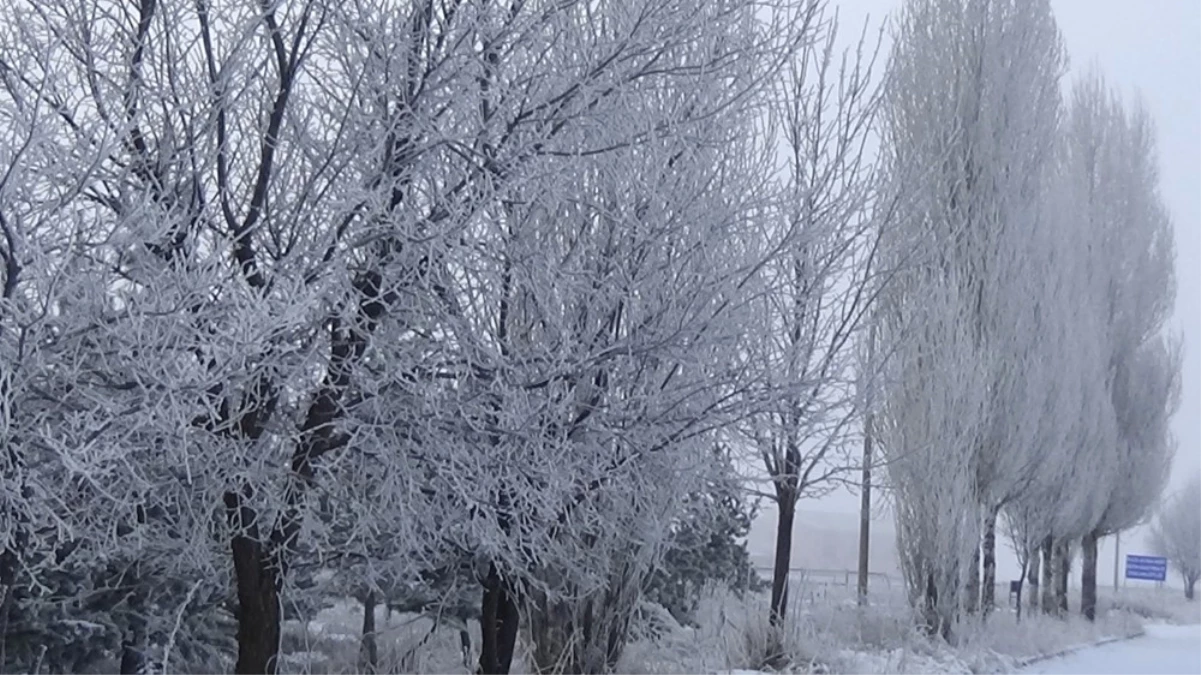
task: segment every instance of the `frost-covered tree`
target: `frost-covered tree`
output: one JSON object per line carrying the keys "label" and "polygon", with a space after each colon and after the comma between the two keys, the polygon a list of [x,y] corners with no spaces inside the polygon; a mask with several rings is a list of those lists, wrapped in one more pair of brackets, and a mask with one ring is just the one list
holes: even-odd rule
{"label": "frost-covered tree", "polygon": [[[1037,332],[1026,361],[1014,362],[1027,383],[1025,393],[1034,413],[1027,439],[1032,450],[1026,476],[1015,485],[1001,511],[1006,531],[1023,572],[1022,593],[1028,593],[1029,607],[1052,611],[1054,602],[1055,542],[1072,538],[1055,532],[1077,532],[1102,509],[1103,498],[1088,488],[1090,481],[1107,474],[1106,455],[1096,451],[1112,432],[1113,421],[1105,394],[1100,342],[1094,338],[1100,331],[1100,313],[1090,301],[1086,261],[1080,257],[1078,221],[1058,217],[1056,226],[1044,230],[1044,252],[1032,256],[1043,261],[1042,287],[1029,296],[1037,318]],[[1075,349],[1062,349],[1065,344],[1075,344]]]}
{"label": "frost-covered tree", "polygon": [[[1045,279],[1046,286],[1037,296],[1043,325],[1034,368],[1027,371],[1034,389],[1034,401],[1041,406],[1033,447],[1039,450],[1035,473],[1008,507],[1024,522],[1024,540],[1036,542],[1032,555],[1041,578],[1039,593],[1031,593],[1031,599],[1045,611],[1057,613],[1065,597],[1056,599],[1056,575],[1062,573],[1063,563],[1055,557],[1066,550],[1062,544],[1080,539],[1103,510],[1106,496],[1086,486],[1106,481],[1114,468],[1109,452],[1116,434],[1116,423],[1106,387],[1106,307],[1103,293],[1108,281],[1108,266],[1099,255],[1086,255],[1093,233],[1088,222],[1080,217],[1075,196],[1078,174],[1071,170],[1071,145],[1062,136],[1056,148],[1056,169],[1049,191],[1054,225],[1044,240],[1051,272]],[[1072,344],[1074,349],[1064,350],[1063,344]],[[1065,491],[1064,485],[1081,486]]]}
{"label": "frost-covered tree", "polygon": [[1181,576],[1184,586],[1185,596],[1190,600],[1195,600],[1195,584],[1201,577],[1201,481],[1194,477],[1179,491],[1163,504],[1153,524],[1151,532],[1151,542],[1156,552],[1167,558]]}
{"label": "frost-covered tree", "polygon": [[955,310],[960,306],[950,284],[940,284],[924,293],[921,302],[906,302],[908,280],[896,279],[882,298],[881,311],[893,315],[881,323],[880,336],[886,342],[897,336],[898,344],[882,376],[884,389],[879,401],[874,426],[881,458],[886,462],[889,488],[896,511],[898,550],[910,602],[921,611],[926,627],[933,633],[949,637],[958,613],[966,564],[978,531],[970,463],[964,453],[955,451],[975,441],[975,430],[965,422],[979,415],[984,402],[961,379],[971,356],[970,340]]}
{"label": "frost-covered tree", "polygon": [[[528,617],[538,668],[591,672],[613,667],[644,581],[665,549],[668,527],[683,497],[697,488],[715,430],[737,417],[751,374],[737,367],[748,294],[768,252],[757,238],[761,149],[751,131],[766,97],[763,87],[794,40],[757,20],[754,3],[653,2],[565,6],[554,40],[497,65],[497,78],[522,83],[532,67],[552,73],[534,91],[597,77],[586,89],[595,102],[565,107],[566,123],[547,141],[540,127],[519,128],[511,142],[534,153],[520,177],[500,186],[486,213],[466,226],[446,264],[445,293],[448,338],[432,366],[455,387],[443,393],[443,427],[429,430],[431,448],[459,447],[439,472],[445,482],[466,475],[462,530],[454,531],[455,542],[482,559],[484,570],[482,670],[507,670],[521,615]],[[529,115],[520,99],[501,99],[495,112],[500,121]],[[511,133],[498,120],[496,134]]]}
{"label": "frost-covered tree", "polygon": [[748,591],[760,591],[763,583],[751,563],[746,538],[756,511],[756,504],[748,503],[742,476],[736,472],[728,452],[718,447],[715,452],[714,463],[703,486],[687,496],[683,509],[673,523],[667,551],[647,581],[646,599],[664,606],[680,624],[695,624],[695,612],[704,590],[711,585],[723,586],[739,594]]}
{"label": "frost-covered tree", "polygon": [[1114,456],[1122,471],[1114,473],[1105,509],[1091,531],[1082,539],[1082,590],[1081,611],[1090,620],[1095,619],[1097,543],[1102,536],[1117,533],[1146,521],[1150,516],[1169,477],[1175,446],[1168,424],[1170,416],[1176,409],[1179,395],[1180,350],[1160,337],[1155,337],[1143,345],[1125,362],[1120,365],[1113,386],[1120,433]]}
{"label": "frost-covered tree", "polygon": [[867,311],[874,297],[881,223],[888,218],[890,206],[881,200],[880,171],[868,153],[883,90],[875,79],[876,54],[862,33],[856,47],[840,50],[835,46],[841,35],[837,15],[823,0],[801,2],[796,19],[805,41],[781,75],[768,139],[781,147],[778,163],[779,201],[765,235],[780,254],[765,268],[765,287],[757,304],[747,365],[761,376],[761,406],[740,428],[771,486],[758,493],[775,503],[777,516],[770,608],[772,626],[784,621],[796,504],[804,496],[819,496],[843,484],[859,463],[853,452],[863,410],[855,384],[854,347],[866,324]]}
{"label": "frost-covered tree", "polygon": [[[124,342],[112,339],[125,328],[118,315],[131,309],[117,249],[129,242],[126,234],[103,217],[96,186],[113,177],[110,162],[131,101],[116,100],[107,121],[91,103],[128,69],[113,67],[112,79],[92,80],[91,92],[75,67],[87,54],[73,51],[79,31],[51,35],[45,21],[57,8],[45,6],[34,12],[7,14],[0,31],[0,108],[5,134],[0,200],[0,257],[4,270],[0,314],[0,437],[3,446],[0,533],[0,612],[3,616],[6,668],[31,669],[40,661],[53,669],[115,668],[121,644],[175,640],[174,658],[197,669],[224,667],[219,658],[197,657],[191,647],[218,652],[223,640],[209,632],[214,615],[222,613],[224,571],[205,564],[206,554],[218,547],[209,535],[210,511],[188,512],[185,464],[168,467],[159,457],[168,437],[147,424],[147,412],[170,406],[169,401],[133,394],[139,370],[111,367],[117,362],[148,358],[154,347],[138,344],[136,330]],[[130,480],[130,464],[158,473],[159,481]],[[87,38],[103,45],[112,37],[101,20]],[[105,69],[100,52],[93,55],[92,74]],[[90,22],[90,7],[80,15],[76,29]]]}
{"label": "frost-covered tree", "polygon": [[949,636],[960,602],[970,609],[977,605],[980,528],[989,531],[990,558],[997,513],[1035,474],[1038,402],[1030,400],[1025,370],[1034,368],[1041,309],[1029,300],[1051,268],[1036,247],[1049,220],[1043,197],[1053,160],[1060,103],[1058,84],[1064,61],[1062,44],[1048,3],[983,0],[924,0],[906,3],[897,24],[885,109],[884,151],[903,197],[897,231],[887,242],[896,264],[909,266],[885,293],[889,305],[880,312],[882,344],[899,343],[888,370],[880,445],[895,495],[903,564],[912,598],[923,600],[932,629]]}
{"label": "frost-covered tree", "polygon": [[[338,554],[389,557],[380,579],[414,575],[465,554],[484,569],[484,672],[507,671],[517,627],[519,597],[531,588],[551,598],[594,596],[615,580],[630,533],[646,532],[630,580],[645,572],[663,547],[654,527],[687,491],[707,434],[731,419],[744,372],[733,367],[746,291],[767,254],[753,236],[759,150],[750,134],[766,82],[796,43],[789,28],[761,24],[751,2],[525,3],[301,3],[205,2],[73,3],[22,4],[5,36],[4,116],[16,120],[13,149],[35,138],[5,185],[5,349],[28,369],[5,373],[5,432],[17,440],[3,474],[17,489],[44,490],[45,498],[4,504],[17,514],[5,569],[35,569],[66,541],[88,555],[117,554],[201,583],[201,598],[234,589],[239,672],[273,672],[295,564]],[[79,495],[80,503],[55,503],[61,493]]]}
{"label": "frost-covered tree", "polygon": [[1098,538],[1131,527],[1148,517],[1166,481],[1173,449],[1168,423],[1178,402],[1179,352],[1160,335],[1175,298],[1171,221],[1159,195],[1153,129],[1146,112],[1137,104],[1130,110],[1095,71],[1075,84],[1066,138],[1069,159],[1064,169],[1073,174],[1075,217],[1083,220],[1090,246],[1084,255],[1096,256],[1104,275],[1099,285],[1103,330],[1091,339],[1100,341],[1115,431],[1109,442],[1092,450],[1108,454],[1112,470],[1091,485],[1104,496],[1104,508],[1083,535],[1082,613],[1092,619],[1096,602],[1096,547]]}
{"label": "frost-covered tree", "polygon": [[[187,575],[219,586],[229,567],[222,551],[232,555],[238,623],[238,671],[272,672],[279,638],[279,597],[302,516],[300,482],[312,477],[312,458],[346,441],[329,426],[338,416],[353,362],[359,359],[378,313],[379,275],[365,253],[375,245],[346,246],[340,236],[364,234],[381,184],[354,171],[376,161],[386,166],[395,156],[372,155],[381,134],[344,134],[348,117],[360,121],[351,79],[334,106],[325,106],[320,86],[337,84],[333,75],[319,85],[308,60],[333,22],[310,4],[281,9],[229,3],[53,4],[22,8],[11,55],[35,54],[62,45],[44,85],[14,73],[5,80],[14,97],[37,95],[55,125],[54,158],[64,175],[82,177],[64,212],[94,229],[74,242],[78,263],[68,273],[89,289],[53,311],[84,322],[80,330],[58,332],[58,340],[85,362],[89,374],[62,388],[43,387],[58,408],[108,417],[87,442],[60,432],[59,464],[43,471],[87,476],[97,498],[86,516],[101,533],[122,525],[134,530],[105,549],[121,554],[138,545],[143,564],[188,565]],[[64,363],[41,367],[42,377],[62,370]],[[105,455],[88,454],[92,442],[103,443]]]}

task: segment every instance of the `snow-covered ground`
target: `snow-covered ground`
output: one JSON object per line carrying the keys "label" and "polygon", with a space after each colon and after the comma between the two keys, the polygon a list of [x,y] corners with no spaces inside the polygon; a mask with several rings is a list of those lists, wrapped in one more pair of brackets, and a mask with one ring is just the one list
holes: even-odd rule
{"label": "snow-covered ground", "polygon": [[1027,674],[1105,674],[1109,673],[1140,674],[1201,674],[1201,625],[1180,625],[1150,624],[1145,627],[1146,635],[1132,640],[1117,642],[1093,648],[1087,648],[1065,656],[1033,664],[1021,672]]}
{"label": "snow-covered ground", "polygon": [[[834,592],[822,594],[806,589],[796,597],[805,598],[786,627],[784,641],[793,661],[787,673],[818,672],[864,674],[938,673],[942,674],[1011,673],[1025,659],[1104,639],[1128,635],[1141,629],[1141,621],[1133,613],[1104,611],[1093,624],[1074,614],[1062,619],[1035,614],[1018,622],[1011,611],[998,611],[986,626],[961,626],[956,648],[926,637],[917,629],[903,597],[877,597],[878,604],[859,609],[849,596],[840,602]],[[674,673],[756,671],[755,647],[765,640],[766,599],[752,598],[743,603],[727,598],[719,607],[720,619],[704,617],[698,630],[685,629],[651,643],[632,644],[622,672]]]}
{"label": "snow-covered ground", "polygon": [[[798,583],[782,639],[790,661],[787,672],[973,674],[1018,672],[1018,664],[1037,656],[1136,633],[1148,624],[1149,637],[1089,649],[1075,656],[1034,663],[1027,673],[1123,672],[1128,673],[1201,672],[1201,604],[1184,600],[1183,594],[1128,590],[1116,595],[1102,588],[1097,622],[1084,621],[1076,608],[1064,619],[1028,612],[1019,623],[1006,598],[986,625],[960,625],[955,647],[925,637],[916,627],[902,587],[881,582],[867,608],[856,607],[854,585]],[[662,609],[657,618],[661,633],[636,635],[624,652],[617,672],[654,674],[760,672],[767,635],[767,596],[752,594],[742,599],[715,589],[702,600],[695,627],[680,626]],[[283,672],[310,673],[356,673],[363,608],[355,600],[345,599],[320,610],[309,622],[290,621],[285,624]],[[429,617],[397,614],[389,618],[381,607],[376,617],[381,665],[383,672],[470,673],[475,657],[464,663],[456,627],[435,627]],[[531,673],[522,638],[512,672]],[[473,644],[479,648],[478,623],[470,622]]]}

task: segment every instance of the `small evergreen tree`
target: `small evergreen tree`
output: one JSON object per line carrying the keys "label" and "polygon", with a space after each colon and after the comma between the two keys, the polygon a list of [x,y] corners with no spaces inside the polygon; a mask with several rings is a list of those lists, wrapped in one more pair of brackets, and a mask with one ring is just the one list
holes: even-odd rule
{"label": "small evergreen tree", "polygon": [[715,447],[710,475],[703,488],[688,495],[681,513],[672,529],[671,542],[662,562],[650,576],[645,593],[646,599],[662,605],[682,624],[695,624],[695,614],[703,589],[710,583],[723,584],[738,593],[763,590],[764,584],[751,564],[746,538],[758,505],[747,500],[740,478],[735,471],[727,449],[720,445]]}

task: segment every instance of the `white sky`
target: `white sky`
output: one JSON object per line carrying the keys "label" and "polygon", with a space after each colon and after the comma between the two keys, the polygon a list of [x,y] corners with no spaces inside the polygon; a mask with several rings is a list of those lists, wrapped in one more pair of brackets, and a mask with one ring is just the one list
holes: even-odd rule
{"label": "white sky", "polygon": [[[1201,472],[1201,0],[1051,0],[1066,43],[1073,72],[1096,62],[1111,84],[1128,95],[1139,94],[1157,124],[1163,196],[1172,213],[1176,229],[1178,290],[1173,325],[1184,336],[1185,348],[1182,403],[1173,424],[1179,443],[1169,491],[1178,488],[1188,477]],[[844,31],[852,32],[867,18],[874,28],[890,12],[900,7],[900,0],[830,0],[838,7]],[[844,492],[816,501],[801,502],[798,510],[852,513],[858,509],[858,498]],[[1112,576],[1112,542],[1103,542],[1099,578],[1105,580]],[[1123,552],[1145,552],[1140,532],[1123,540]],[[999,580],[1017,573],[1011,560],[1000,560]],[[760,538],[751,542],[753,550],[772,545]],[[774,523],[760,531],[774,533]],[[774,510],[763,515],[774,521]]]}

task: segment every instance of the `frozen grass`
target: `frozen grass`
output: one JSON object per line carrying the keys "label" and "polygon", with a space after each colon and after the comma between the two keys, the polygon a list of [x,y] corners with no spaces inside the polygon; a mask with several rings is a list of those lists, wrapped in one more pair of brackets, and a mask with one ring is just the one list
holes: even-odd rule
{"label": "frozen grass", "polygon": [[1149,621],[1176,624],[1194,624],[1201,623],[1201,602],[1196,600],[1190,601],[1185,598],[1182,590],[1171,588],[1125,588],[1114,594],[1112,589],[1103,590],[1099,599],[1099,606],[1105,609],[1115,609],[1138,616]]}
{"label": "frozen grass", "polygon": [[[961,623],[954,647],[928,638],[918,630],[900,592],[878,592],[873,598],[876,604],[857,608],[851,596],[831,587],[818,592],[797,594],[816,601],[800,603],[780,634],[785,672],[874,673],[990,673],[1011,672],[1026,659],[1092,643],[1107,637],[1128,636],[1141,630],[1140,617],[1105,602],[1103,596],[1097,623],[1091,623],[1074,613],[1062,619],[1035,614],[1024,616],[1020,624],[1011,608],[1002,606],[984,623]],[[622,672],[671,673],[704,672],[713,673],[764,672],[772,655],[765,596],[754,596],[742,602],[726,593],[712,593],[702,605],[699,628],[685,628],[656,640],[633,643],[618,668]]]}
{"label": "frozen grass", "polygon": [[[699,627],[682,629],[654,640],[636,641],[628,647],[617,670],[634,673],[761,672],[770,669],[796,673],[815,672],[928,672],[929,660],[920,656],[933,650],[924,649],[907,609],[891,602],[883,607],[862,609],[838,590],[797,589],[796,597],[805,598],[791,612],[781,629],[773,629],[768,623],[768,598],[764,595],[753,595],[740,599],[725,591],[710,591],[703,600],[698,614]],[[860,670],[859,652],[895,653],[875,670]],[[912,664],[912,668],[897,667],[907,661]]]}
{"label": "frozen grass", "polygon": [[[1102,588],[1097,622],[1091,624],[1078,615],[1078,591],[1072,591],[1072,611],[1064,620],[1025,612],[1020,624],[1002,594],[997,594],[1002,606],[984,623],[961,623],[954,647],[928,638],[918,630],[899,587],[874,590],[870,607],[856,607],[852,588],[794,588],[796,601],[783,628],[774,632],[768,624],[767,595],[750,595],[740,599],[727,591],[710,590],[702,600],[695,627],[677,625],[665,612],[649,612],[656,630],[642,632],[626,648],[616,670],[623,673],[756,673],[775,665],[778,672],[873,673],[1010,673],[1026,659],[1137,632],[1143,622],[1201,623],[1201,603],[1187,603],[1177,592],[1137,589],[1116,595]],[[348,599],[322,611],[307,626],[295,621],[286,623],[284,672],[341,673],[358,672],[361,605]],[[446,626],[435,629],[429,617],[395,614],[389,621],[381,610],[377,617],[380,672],[465,673],[456,628]],[[515,674],[529,672],[523,655],[527,645],[520,644],[513,668]],[[473,644],[478,651],[479,625],[471,623]]]}
{"label": "frozen grass", "polygon": [[1066,649],[1092,644],[1105,638],[1126,637],[1136,634],[1142,629],[1138,617],[1118,611],[1100,612],[1095,622],[1089,622],[1077,613],[1071,613],[1061,619],[1036,612],[1027,614],[1018,623],[1015,612],[1005,609],[992,614],[987,621],[967,624],[960,628],[960,638],[956,650],[973,672],[1007,672],[1025,660],[1059,652]]}

